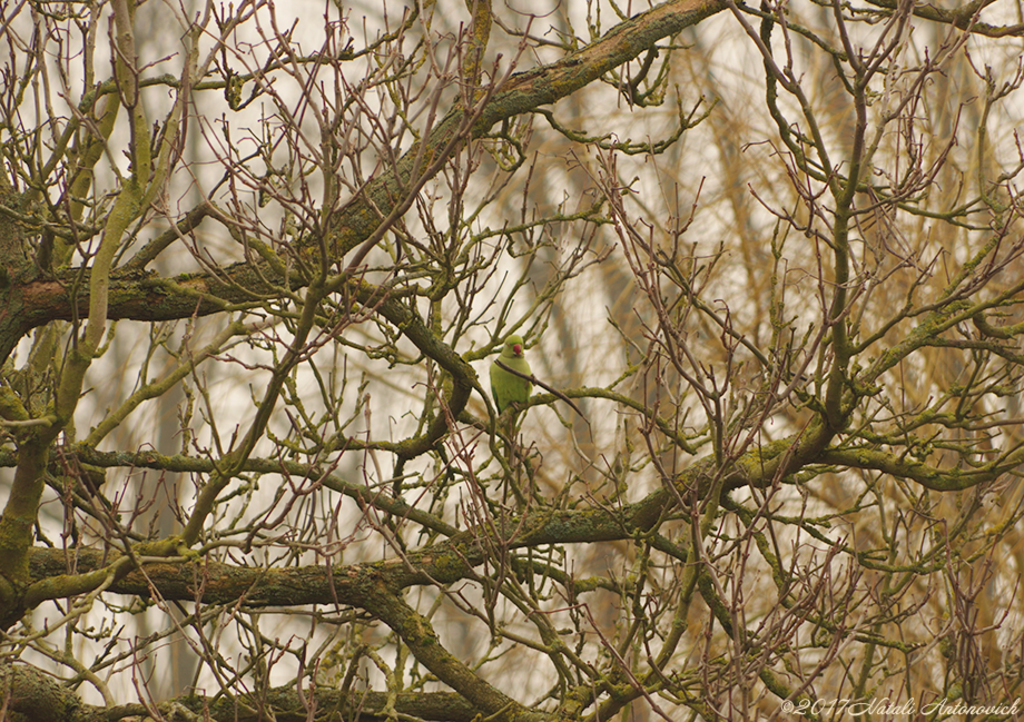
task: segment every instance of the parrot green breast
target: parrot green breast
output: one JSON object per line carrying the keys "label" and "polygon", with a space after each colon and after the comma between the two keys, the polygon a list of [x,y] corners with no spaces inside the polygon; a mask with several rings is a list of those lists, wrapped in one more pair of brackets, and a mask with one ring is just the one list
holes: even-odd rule
{"label": "parrot green breast", "polygon": [[[520,377],[501,368],[496,362],[491,364],[490,373],[491,389],[499,414],[512,402],[524,404],[528,401],[532,384],[529,380]],[[499,360],[506,366],[527,375],[531,375],[531,369],[522,352],[522,343],[520,339],[517,344],[520,350],[519,354],[515,354],[513,350],[513,344],[507,342]]]}

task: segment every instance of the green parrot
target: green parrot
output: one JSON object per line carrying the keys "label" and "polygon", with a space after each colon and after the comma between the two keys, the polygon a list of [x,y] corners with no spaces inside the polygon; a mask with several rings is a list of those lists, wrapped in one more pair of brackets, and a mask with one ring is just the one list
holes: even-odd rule
{"label": "green parrot", "polygon": [[[532,384],[530,381],[499,367],[497,361],[490,366],[490,378],[492,392],[499,414],[513,402],[524,404],[528,401]],[[524,356],[523,339],[518,335],[511,335],[506,338],[502,352],[498,360],[507,367],[526,375],[531,375],[531,369]]]}

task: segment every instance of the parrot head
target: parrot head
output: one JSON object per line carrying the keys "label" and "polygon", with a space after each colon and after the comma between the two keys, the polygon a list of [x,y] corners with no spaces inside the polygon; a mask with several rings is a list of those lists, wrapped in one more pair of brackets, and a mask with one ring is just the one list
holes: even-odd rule
{"label": "parrot head", "polygon": [[505,341],[502,355],[508,357],[523,357],[523,340],[521,336],[517,335],[509,335]]}

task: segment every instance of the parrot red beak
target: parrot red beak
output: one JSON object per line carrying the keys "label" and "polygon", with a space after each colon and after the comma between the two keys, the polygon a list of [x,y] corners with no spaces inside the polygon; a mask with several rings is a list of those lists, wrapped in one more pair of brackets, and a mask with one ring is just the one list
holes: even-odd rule
{"label": "parrot red beak", "polygon": [[522,355],[522,346],[519,344],[513,344],[513,350],[515,355],[518,356]]}

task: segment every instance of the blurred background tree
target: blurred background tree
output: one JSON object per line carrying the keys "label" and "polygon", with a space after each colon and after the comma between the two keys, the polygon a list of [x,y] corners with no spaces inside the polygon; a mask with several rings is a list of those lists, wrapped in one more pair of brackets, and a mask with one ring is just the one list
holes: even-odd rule
{"label": "blurred background tree", "polygon": [[[150,3],[17,1],[0,10],[4,59],[0,76],[0,491],[0,707],[11,719],[323,719],[532,720],[833,718],[907,705],[922,714],[1011,716],[1022,685],[1021,389],[1024,282],[1020,147],[1023,8],[1011,0],[947,7],[880,0],[804,4],[682,0],[640,9],[600,0],[522,7],[485,3]],[[485,372],[508,334],[522,335],[538,386],[514,428],[488,396]]]}

